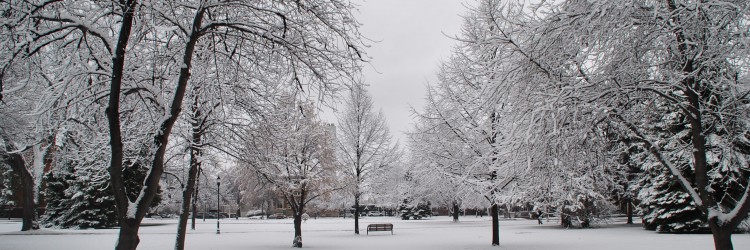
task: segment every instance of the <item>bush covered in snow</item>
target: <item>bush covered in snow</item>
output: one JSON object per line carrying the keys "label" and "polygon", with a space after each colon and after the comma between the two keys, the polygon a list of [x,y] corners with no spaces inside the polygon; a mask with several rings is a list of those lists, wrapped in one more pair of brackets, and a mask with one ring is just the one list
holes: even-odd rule
{"label": "bush covered in snow", "polygon": [[562,205],[558,207],[561,218],[561,225],[566,228],[575,227],[588,228],[600,222],[602,218],[607,218],[613,209],[613,205],[601,196],[592,193],[588,195],[581,194],[563,201]]}

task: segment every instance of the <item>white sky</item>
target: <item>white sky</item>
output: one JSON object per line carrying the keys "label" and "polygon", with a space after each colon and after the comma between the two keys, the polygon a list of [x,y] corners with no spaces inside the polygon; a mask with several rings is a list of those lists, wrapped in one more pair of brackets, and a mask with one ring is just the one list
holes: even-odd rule
{"label": "white sky", "polygon": [[374,41],[366,52],[372,58],[371,65],[364,68],[365,83],[371,85],[369,89],[377,107],[382,109],[386,116],[392,135],[403,144],[405,140],[405,132],[411,128],[412,119],[410,105],[421,111],[424,101],[426,83],[435,83],[437,69],[440,61],[447,59],[455,42],[450,38],[459,34],[462,23],[462,16],[466,11],[467,0],[355,0],[360,13],[354,12],[361,24],[360,31],[364,36]]}

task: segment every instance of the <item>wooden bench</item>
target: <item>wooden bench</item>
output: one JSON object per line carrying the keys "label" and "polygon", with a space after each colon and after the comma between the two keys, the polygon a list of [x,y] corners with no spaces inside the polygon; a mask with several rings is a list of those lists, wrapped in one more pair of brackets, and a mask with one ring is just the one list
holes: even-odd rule
{"label": "wooden bench", "polygon": [[381,224],[369,224],[367,227],[367,235],[369,235],[369,232],[372,231],[391,231],[391,232],[393,236],[393,225],[389,223],[385,223]]}

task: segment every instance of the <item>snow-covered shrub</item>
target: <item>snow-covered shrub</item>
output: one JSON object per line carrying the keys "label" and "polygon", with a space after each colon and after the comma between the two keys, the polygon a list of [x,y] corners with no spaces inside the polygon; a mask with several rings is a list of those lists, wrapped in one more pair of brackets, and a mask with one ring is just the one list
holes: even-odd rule
{"label": "snow-covered shrub", "polygon": [[615,208],[609,201],[602,196],[592,193],[587,195],[580,194],[571,199],[564,200],[558,208],[561,220],[561,225],[566,228],[575,227],[588,228],[596,224],[601,223],[604,219],[608,217]]}

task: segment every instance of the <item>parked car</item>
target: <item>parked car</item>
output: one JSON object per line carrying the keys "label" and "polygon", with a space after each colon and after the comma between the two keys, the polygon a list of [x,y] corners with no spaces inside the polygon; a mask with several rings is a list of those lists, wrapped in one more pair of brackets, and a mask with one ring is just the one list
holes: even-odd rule
{"label": "parked car", "polygon": [[[209,212],[205,213],[201,212],[199,212],[196,214],[196,218],[214,219],[218,218],[217,217],[217,213],[215,212]],[[221,213],[221,218],[227,218],[227,216],[225,213]]]}
{"label": "parked car", "polygon": [[250,210],[245,213],[246,217],[253,219],[262,219],[267,215],[261,210]]}
{"label": "parked car", "polygon": [[267,218],[272,219],[283,219],[287,218],[286,215],[280,213],[276,213],[271,215]]}
{"label": "parked car", "polygon": [[340,211],[339,216],[346,218],[353,218],[353,213],[349,212],[341,212]]}
{"label": "parked car", "polygon": [[367,216],[383,216],[384,214],[382,212],[378,211],[369,211],[367,214]]}
{"label": "parked car", "polygon": [[165,219],[174,218],[178,217],[174,214],[166,213],[163,213],[159,214],[153,214],[152,213],[151,218],[163,218]]}

